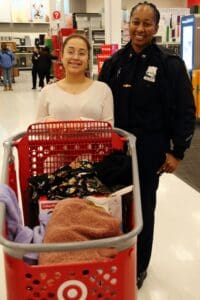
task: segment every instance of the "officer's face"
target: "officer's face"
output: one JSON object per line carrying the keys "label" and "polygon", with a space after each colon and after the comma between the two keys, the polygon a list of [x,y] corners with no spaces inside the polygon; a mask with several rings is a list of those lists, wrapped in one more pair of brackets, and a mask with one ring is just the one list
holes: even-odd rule
{"label": "officer's face", "polygon": [[153,37],[156,33],[158,29],[158,25],[156,25],[155,15],[153,9],[147,5],[139,5],[133,13],[130,19],[129,31],[133,49],[137,52],[141,52],[148,44],[150,44]]}

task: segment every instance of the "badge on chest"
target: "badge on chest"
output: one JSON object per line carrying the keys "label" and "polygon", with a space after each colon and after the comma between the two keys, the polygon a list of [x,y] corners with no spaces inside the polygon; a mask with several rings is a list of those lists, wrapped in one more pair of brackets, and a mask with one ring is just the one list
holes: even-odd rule
{"label": "badge on chest", "polygon": [[147,81],[154,82],[155,82],[156,78],[157,70],[158,68],[154,66],[148,66],[148,67],[144,76],[143,79]]}

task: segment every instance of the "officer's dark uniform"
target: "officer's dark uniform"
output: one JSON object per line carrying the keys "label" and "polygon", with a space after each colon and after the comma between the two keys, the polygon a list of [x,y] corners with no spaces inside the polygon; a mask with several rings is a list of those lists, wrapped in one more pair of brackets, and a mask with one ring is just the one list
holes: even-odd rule
{"label": "officer's dark uniform", "polygon": [[[182,159],[184,155],[184,151],[189,147],[193,133],[195,124],[195,110],[191,83],[189,78],[183,61],[178,57],[173,55],[153,44],[137,55],[132,48],[129,42],[125,48],[121,49],[105,62],[98,79],[105,82],[111,87],[114,98],[114,104],[115,126],[126,130],[134,134],[137,138],[136,142],[139,171],[143,220],[143,229],[138,238],[138,251],[137,255],[138,261],[138,273],[145,271],[148,266],[151,254],[153,237],[154,223],[154,214],[156,203],[156,192],[159,181],[159,176],[157,172],[165,160],[165,153],[171,153],[177,158]],[[173,199],[169,199],[169,205],[173,205]]]}

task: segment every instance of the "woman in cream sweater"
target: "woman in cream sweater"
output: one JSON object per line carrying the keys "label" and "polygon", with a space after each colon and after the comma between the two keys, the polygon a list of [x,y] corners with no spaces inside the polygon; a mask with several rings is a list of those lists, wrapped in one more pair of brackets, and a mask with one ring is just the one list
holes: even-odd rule
{"label": "woman in cream sweater", "polygon": [[84,36],[77,34],[72,34],[66,38],[63,44],[62,55],[62,61],[65,71],[65,77],[58,82],[45,86],[42,90],[39,97],[39,103],[37,115],[37,121],[46,121],[46,122],[58,120],[74,120],[87,119],[109,121],[113,126],[113,98],[112,93],[107,84],[87,78],[86,72],[88,68],[89,61],[90,45],[88,41]]}

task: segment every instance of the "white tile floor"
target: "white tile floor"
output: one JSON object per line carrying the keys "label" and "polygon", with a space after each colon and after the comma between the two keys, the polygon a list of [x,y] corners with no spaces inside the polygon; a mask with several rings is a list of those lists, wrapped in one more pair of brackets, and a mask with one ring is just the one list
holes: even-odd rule
{"label": "white tile floor", "polygon": [[[138,300],[200,300],[200,290],[199,286],[200,280],[200,194],[189,186],[173,175],[163,175],[161,179],[158,196],[156,215],[155,238],[154,242],[153,253],[148,276],[142,288],[138,293]],[[31,78],[30,71],[20,72],[20,77],[16,78],[13,92],[3,92],[0,86],[0,171],[2,163],[2,141],[11,135],[25,130],[28,125],[34,121],[39,91],[31,90]],[[6,299],[6,292],[4,275],[2,250],[0,246],[0,299]]]}

